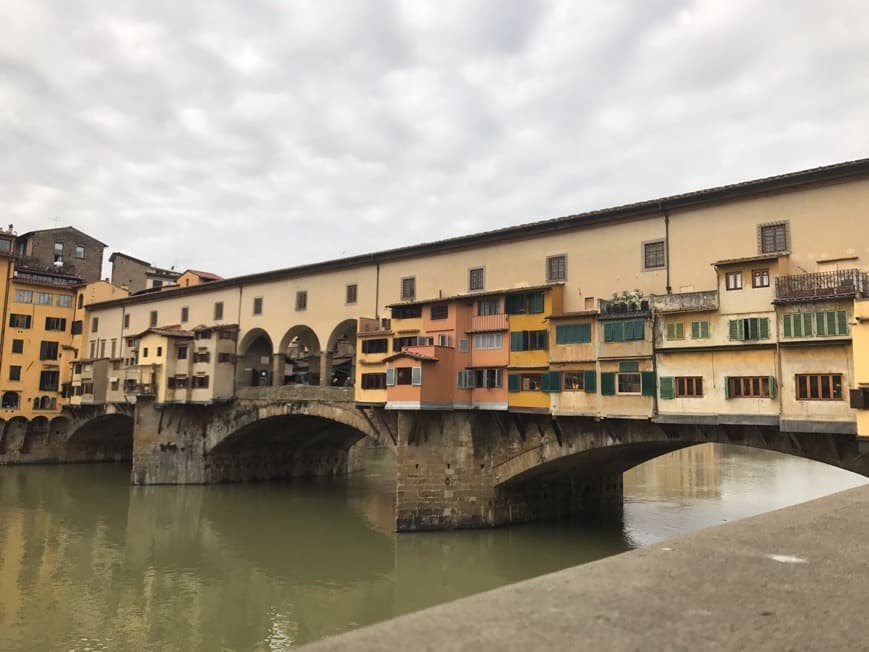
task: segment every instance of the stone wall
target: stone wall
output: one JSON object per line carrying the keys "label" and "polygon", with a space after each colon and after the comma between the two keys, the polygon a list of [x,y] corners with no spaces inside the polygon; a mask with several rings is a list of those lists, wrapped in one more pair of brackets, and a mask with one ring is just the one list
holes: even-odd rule
{"label": "stone wall", "polygon": [[[33,232],[31,248],[29,256],[47,269],[51,269],[54,261],[54,248],[55,242],[63,242],[63,255],[64,269],[70,273],[75,273],[87,282],[93,282],[101,279],[102,262],[104,246],[96,240],[73,229],[67,228],[61,228]],[[78,244],[84,247],[84,258],[75,258],[75,248]]]}
{"label": "stone wall", "polygon": [[143,263],[129,258],[123,255],[117,253],[113,255],[111,279],[112,284],[119,286],[125,286],[132,293],[146,288],[146,272],[149,266]]}

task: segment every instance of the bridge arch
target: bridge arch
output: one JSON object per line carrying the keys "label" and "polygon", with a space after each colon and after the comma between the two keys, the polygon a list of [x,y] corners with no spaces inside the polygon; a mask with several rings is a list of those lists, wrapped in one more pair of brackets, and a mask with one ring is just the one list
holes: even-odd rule
{"label": "bridge arch", "polygon": [[280,358],[278,362],[280,369],[279,378],[275,384],[279,385],[300,383],[314,385],[320,384],[320,366],[321,344],[320,340],[313,328],[305,324],[297,324],[289,328],[280,340],[277,353]]}
{"label": "bridge arch", "polygon": [[240,338],[238,346],[237,381],[239,386],[255,386],[270,385],[272,377],[274,349],[272,339],[264,329],[256,327],[246,332],[244,336]]}
{"label": "bridge arch", "polygon": [[67,429],[75,427],[66,440],[67,458],[71,461],[127,461],[132,458],[133,438],[133,419],[131,415],[119,412],[100,415],[80,423],[67,425]]}

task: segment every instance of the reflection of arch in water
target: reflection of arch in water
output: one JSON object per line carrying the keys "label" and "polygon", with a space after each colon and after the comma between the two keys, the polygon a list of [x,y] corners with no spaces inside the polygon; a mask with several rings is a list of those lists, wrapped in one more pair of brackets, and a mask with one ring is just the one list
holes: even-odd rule
{"label": "reflection of arch in water", "polygon": [[91,461],[128,461],[132,459],[133,437],[133,420],[131,416],[123,413],[113,413],[99,416],[86,422],[78,427],[67,439],[67,450],[70,458]]}
{"label": "reflection of arch in water", "polygon": [[317,385],[320,381],[320,363],[321,345],[318,337],[312,328],[304,324],[297,324],[288,329],[281,339],[277,352],[281,357],[278,363],[280,376],[278,384],[290,384],[297,383]]}
{"label": "reflection of arch in water", "polygon": [[271,384],[272,378],[273,356],[274,352],[272,340],[268,333],[260,328],[253,328],[240,338],[238,348],[238,364],[237,381],[239,386],[262,386]]}

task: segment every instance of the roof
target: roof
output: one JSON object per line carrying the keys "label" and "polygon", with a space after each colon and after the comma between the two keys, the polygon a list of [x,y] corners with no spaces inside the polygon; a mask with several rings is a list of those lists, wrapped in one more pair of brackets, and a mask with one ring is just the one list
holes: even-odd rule
{"label": "roof", "polygon": [[223,277],[212,273],[198,270],[188,269],[178,276],[188,273],[195,275],[203,279],[210,280],[214,281],[223,280]]}
{"label": "roof", "polygon": [[152,266],[149,266],[148,270],[146,270],[146,276],[155,276],[168,277],[176,279],[181,276],[181,273],[174,270],[165,269]]}
{"label": "roof", "polygon": [[567,312],[555,315],[551,315],[547,318],[550,320],[556,320],[574,318],[578,317],[582,317],[595,316],[599,314],[599,310],[584,310],[582,311]]}
{"label": "roof", "polygon": [[36,234],[49,233],[60,231],[72,231],[104,247],[109,246],[98,240],[92,236],[72,226],[65,226],[63,227],[58,227],[46,229],[42,229],[34,230],[18,235],[17,238],[26,238]]}
{"label": "roof", "polygon": [[716,261],[711,264],[714,266],[723,266],[754,262],[761,262],[775,260],[779,258],[788,256],[790,254],[783,252],[779,252],[777,253],[761,254],[759,255],[727,259]]}
{"label": "roof", "polygon": [[149,262],[132,256],[121,252],[113,252],[109,258],[109,262],[113,263],[116,257],[122,257],[128,259],[146,266],[150,266]]}
{"label": "roof", "polygon": [[395,360],[399,358],[407,357],[415,360],[424,361],[437,362],[438,358],[433,356],[409,351],[401,351],[390,356],[383,358],[381,362],[387,362]]}
{"label": "roof", "polygon": [[173,337],[189,339],[193,338],[196,334],[192,331],[188,330],[183,330],[179,328],[163,327],[151,327],[140,333],[132,336],[137,339],[143,337],[148,334],[155,334],[167,337]]}
{"label": "roof", "polygon": [[486,291],[478,291],[465,293],[444,297],[417,300],[400,302],[387,305],[387,308],[434,304],[444,303],[453,301],[466,300],[472,301],[477,299],[503,295],[504,294],[516,294],[551,289],[552,287],[564,285],[564,283],[559,281],[535,286],[526,286]]}
{"label": "roof", "polygon": [[[606,223],[628,221],[661,215],[665,211],[703,207],[778,192],[792,191],[806,186],[840,182],[869,176],[869,157],[856,160],[696,191],[668,196],[639,202],[507,227],[485,232],[331,260],[240,276],[204,284],[175,289],[162,295],[166,297],[188,295],[261,282],[270,282],[330,271],[346,270],[374,264],[415,258],[421,255],[451,252],[494,243],[519,240],[578,229]],[[92,307],[130,304],[150,301],[150,296],[132,296],[91,305]]]}

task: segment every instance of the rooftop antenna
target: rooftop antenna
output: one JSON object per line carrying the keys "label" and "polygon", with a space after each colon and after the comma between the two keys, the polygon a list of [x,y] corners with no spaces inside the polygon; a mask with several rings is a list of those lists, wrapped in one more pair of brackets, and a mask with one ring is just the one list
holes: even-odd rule
{"label": "rooftop antenna", "polygon": [[49,219],[54,223],[55,228],[56,227],[57,227],[59,223],[60,218],[56,216],[52,218]]}

